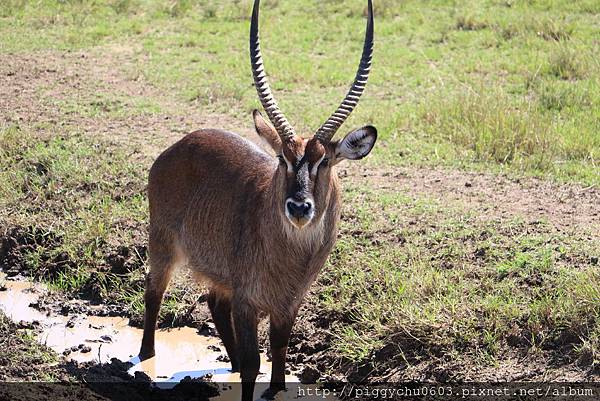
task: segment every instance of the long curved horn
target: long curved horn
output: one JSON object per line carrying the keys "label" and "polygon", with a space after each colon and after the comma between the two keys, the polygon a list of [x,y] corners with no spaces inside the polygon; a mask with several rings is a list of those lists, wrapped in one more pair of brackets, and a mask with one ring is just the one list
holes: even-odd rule
{"label": "long curved horn", "polygon": [[289,123],[277,104],[275,99],[271,91],[266,75],[260,49],[259,36],[259,29],[258,25],[260,0],[255,0],[252,14],[250,32],[250,53],[251,63],[255,86],[260,100],[270,120],[283,140],[295,134],[294,130]]}
{"label": "long curved horn", "polygon": [[368,17],[364,45],[360,63],[356,75],[355,80],[345,98],[337,109],[319,129],[314,136],[324,143],[329,142],[339,128],[346,120],[358,103],[359,99],[365,88],[370,70],[373,52],[374,32],[374,25],[372,1],[368,0]]}

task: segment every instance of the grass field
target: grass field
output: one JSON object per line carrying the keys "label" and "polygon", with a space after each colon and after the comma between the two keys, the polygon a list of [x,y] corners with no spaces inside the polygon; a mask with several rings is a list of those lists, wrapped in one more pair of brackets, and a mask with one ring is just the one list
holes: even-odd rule
{"label": "grass field", "polygon": [[[600,6],[594,1],[404,1],[382,0],[377,3],[377,52],[368,94],[348,125],[376,121],[388,146],[377,154],[381,164],[426,164],[460,166],[485,165],[598,184],[597,163],[600,146],[599,82],[600,70],[598,32]],[[247,41],[249,0],[215,2],[118,0],[101,2],[53,1],[32,2],[9,0],[3,11],[2,44],[3,52],[46,49],[78,49],[108,43],[132,48],[136,62],[129,74],[142,76],[151,83],[209,108],[245,117],[258,103],[248,75]],[[364,27],[362,1],[287,2],[274,0],[265,2],[263,13],[263,46],[271,79],[283,109],[301,131],[311,133],[324,119],[323,110],[332,110],[343,95],[356,68]],[[307,24],[321,29],[306,29]]]}
{"label": "grass field", "polygon": [[[372,155],[359,166],[342,166],[345,204],[340,239],[301,316],[296,341],[305,341],[302,324],[316,324],[326,340],[326,373],[354,375],[359,378],[510,379],[531,370],[523,379],[542,377],[539,368],[554,372],[554,377],[598,378],[600,359],[600,188],[600,4],[596,1],[410,1],[376,0],[376,50],[373,71],[362,102],[344,128],[371,123],[379,128],[380,139]],[[147,219],[145,188],[147,170],[154,157],[184,131],[215,123],[248,135],[251,110],[259,106],[251,79],[247,50],[249,0],[201,1],[108,0],[92,2],[7,0],[0,7],[0,227],[3,237],[0,259],[5,270],[15,267],[62,293],[119,306],[124,314],[140,318]],[[261,39],[267,70],[280,106],[301,133],[311,134],[337,105],[353,78],[363,41],[365,1],[353,0],[298,1],[263,0]],[[161,318],[164,325],[191,323],[188,313],[198,296],[184,283],[170,289]],[[314,323],[317,309],[325,323]]]}

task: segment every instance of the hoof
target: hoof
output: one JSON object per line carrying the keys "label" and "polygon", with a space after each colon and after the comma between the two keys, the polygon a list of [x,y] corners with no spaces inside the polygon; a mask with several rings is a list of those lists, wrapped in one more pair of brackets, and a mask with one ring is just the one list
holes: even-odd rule
{"label": "hoof", "polygon": [[155,350],[151,349],[153,350],[140,350],[139,355],[138,355],[141,361],[143,361],[151,358],[155,356]]}
{"label": "hoof", "polygon": [[279,392],[284,391],[286,391],[285,385],[281,384],[274,385],[272,384],[268,389],[263,392],[262,397],[263,398],[269,400],[273,400]]}

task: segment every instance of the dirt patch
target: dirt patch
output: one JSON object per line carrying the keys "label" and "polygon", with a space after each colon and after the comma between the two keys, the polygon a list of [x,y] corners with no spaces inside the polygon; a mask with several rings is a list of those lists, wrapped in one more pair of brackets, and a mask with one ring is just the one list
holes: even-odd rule
{"label": "dirt patch", "polygon": [[[26,125],[35,127],[40,134],[54,134],[58,126],[62,132],[67,128],[94,136],[103,136],[124,146],[137,148],[147,155],[154,156],[184,134],[202,128],[220,128],[251,135],[251,120],[249,115],[245,126],[226,116],[200,111],[197,104],[185,102],[143,81],[140,75],[129,76],[124,72],[134,69],[132,58],[133,48],[111,47],[94,49],[89,51],[67,52],[46,51],[33,54],[9,54],[3,56],[3,62],[0,66],[0,107],[3,111],[0,121],[4,125]],[[160,111],[146,112],[135,108],[134,99],[152,99]]]}
{"label": "dirt patch", "polygon": [[[63,315],[78,313],[90,316],[130,317],[132,326],[141,327],[143,322],[141,313],[132,310],[126,302],[108,291],[116,286],[126,286],[126,292],[139,293],[143,292],[144,282],[144,272],[147,256],[146,245],[133,243],[112,248],[107,248],[105,257],[96,264],[86,277],[79,293],[66,293],[58,291],[52,291],[45,294],[36,301],[35,308],[41,311]],[[29,227],[0,228],[0,270],[13,279],[21,279],[32,278],[47,282],[53,282],[61,272],[74,271],[78,258],[67,254],[54,252],[62,244],[62,238],[51,231],[41,227]],[[159,327],[178,327],[186,325],[204,325],[210,318],[205,299],[186,270],[181,272],[171,286],[171,291],[180,293],[182,287],[186,289],[185,297],[178,300],[186,311],[170,310],[160,315]],[[34,254],[38,257],[35,269],[26,260]],[[174,296],[167,292],[165,302]],[[109,277],[113,284],[106,284]]]}
{"label": "dirt patch", "polygon": [[183,400],[192,399],[202,401],[220,395],[219,385],[210,382],[205,378],[194,379],[187,377],[182,380],[171,389],[163,389],[153,386],[149,377],[141,372],[132,377],[127,372],[132,365],[113,358],[110,363],[103,364],[89,363],[80,364],[76,363],[67,363],[63,368],[79,381],[86,383],[88,388],[95,393],[112,400],[129,400],[133,399],[146,400]]}
{"label": "dirt patch", "polygon": [[[62,238],[51,231],[46,230],[41,227],[14,227],[9,229],[5,228],[0,236],[0,269],[9,277],[30,277],[40,280],[53,282],[62,273],[76,269],[77,260],[64,252],[54,252],[61,246]],[[119,316],[127,314],[125,306],[113,302],[105,303],[111,299],[106,299],[105,292],[98,281],[101,273],[109,273],[115,276],[136,270],[143,270],[145,259],[145,246],[130,245],[130,247],[122,246],[108,254],[103,264],[98,265],[96,271],[90,272],[77,299],[65,299],[65,295],[55,292],[45,297],[36,304],[37,308],[42,311],[55,311],[63,315],[74,312],[100,316]],[[39,257],[34,271],[26,259],[35,253]],[[138,290],[144,286],[141,279],[136,282],[130,282],[131,285],[136,286]],[[131,257],[135,253],[137,257]],[[43,252],[38,251],[43,248]]]}
{"label": "dirt patch", "polygon": [[356,184],[369,183],[369,187],[397,191],[418,198],[424,197],[435,200],[441,205],[451,205],[460,207],[482,220],[491,220],[508,221],[515,218],[521,218],[528,222],[549,222],[558,232],[587,234],[595,238],[600,238],[600,188],[583,186],[575,184],[559,184],[535,178],[513,178],[502,175],[454,170],[422,168],[398,168],[393,171],[348,164],[342,168],[341,175]]}
{"label": "dirt patch", "polygon": [[[399,333],[392,339],[387,339],[384,346],[370,355],[359,364],[341,357],[329,348],[333,341],[332,328],[343,323],[343,317],[319,313],[319,307],[312,297],[302,306],[290,343],[288,362],[301,366],[300,379],[310,383],[317,379],[330,384],[345,382],[368,384],[385,383],[430,382],[445,383],[494,382],[600,382],[600,370],[598,366],[591,366],[585,355],[574,358],[573,351],[574,339],[552,349],[537,349],[534,353],[522,344],[504,347],[499,351],[494,363],[459,358],[444,351],[441,346]],[[462,352],[469,353],[473,349],[463,349]]]}

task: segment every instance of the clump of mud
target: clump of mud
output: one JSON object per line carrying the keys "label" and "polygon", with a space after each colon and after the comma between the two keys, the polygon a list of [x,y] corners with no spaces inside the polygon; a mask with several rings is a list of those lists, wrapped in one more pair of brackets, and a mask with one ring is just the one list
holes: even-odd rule
{"label": "clump of mud", "polygon": [[41,256],[41,265],[45,267],[50,276],[67,269],[69,265],[73,266],[66,255],[60,254],[50,257],[51,251],[59,247],[62,242],[61,238],[51,232],[45,232],[42,230],[31,227],[14,227],[4,231],[0,238],[0,266],[9,277],[27,273],[28,269],[26,261],[26,256],[32,253],[42,246],[49,251],[46,254]]}
{"label": "clump of mud", "polygon": [[156,387],[148,376],[141,372],[137,372],[133,378],[127,371],[134,365],[114,358],[109,363],[99,364],[91,362],[84,363],[68,362],[65,367],[69,373],[83,382],[87,383],[89,389],[108,399],[129,401],[138,399],[152,401],[157,400],[207,400],[220,394],[219,386],[215,383],[211,383],[207,378],[185,378],[171,389],[164,389]]}
{"label": "clump of mud", "polygon": [[[132,292],[141,292],[144,286],[143,277],[144,265],[147,258],[147,250],[145,245],[131,244],[111,248],[108,244],[102,252],[106,256],[92,262],[86,262],[88,273],[82,283],[70,293],[58,295],[40,300],[37,306],[39,310],[57,309],[60,314],[79,313],[103,316],[128,316],[128,308],[116,298],[117,294],[111,291],[111,287],[125,287]],[[75,276],[81,260],[87,260],[81,255],[72,255],[64,251],[63,237],[51,230],[30,226],[28,227],[16,227],[0,230],[0,269],[9,277],[31,277],[39,280],[52,282],[62,275]],[[29,261],[35,254],[35,265]]]}
{"label": "clump of mud", "polygon": [[[66,252],[62,251],[63,243],[63,238],[51,230],[30,226],[28,227],[14,227],[2,230],[4,234],[0,235],[0,266],[8,276],[23,275],[29,274],[39,278],[53,279],[61,273],[77,267],[77,261]],[[127,246],[119,246],[113,249],[107,246],[103,253],[106,255],[103,261],[98,261],[94,267],[96,271],[121,275],[142,269],[147,258],[147,247],[139,244],[132,244]],[[39,250],[39,259],[34,272],[32,266],[27,263],[26,257]],[[76,255],[78,260],[82,259],[80,255]],[[90,288],[94,287],[90,283]]]}
{"label": "clump of mud", "polygon": [[146,375],[140,372],[136,373],[135,377],[130,376],[126,371],[133,365],[113,358],[110,363],[99,364],[93,363],[79,363],[71,361],[60,366],[61,371],[66,372],[66,380],[52,383],[36,382],[21,383],[17,382],[0,383],[0,399],[9,399],[15,401],[44,400],[93,401],[101,400],[126,401],[179,401],[190,400],[207,401],[212,397],[218,396],[220,392],[218,384],[209,382],[204,378],[191,379],[187,377],[170,389],[157,388]]}

